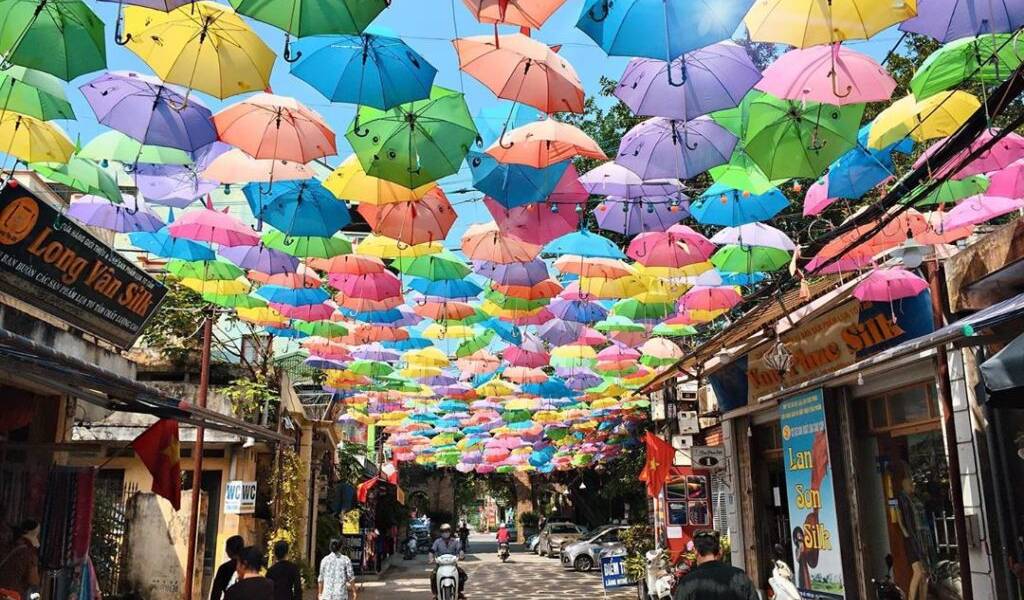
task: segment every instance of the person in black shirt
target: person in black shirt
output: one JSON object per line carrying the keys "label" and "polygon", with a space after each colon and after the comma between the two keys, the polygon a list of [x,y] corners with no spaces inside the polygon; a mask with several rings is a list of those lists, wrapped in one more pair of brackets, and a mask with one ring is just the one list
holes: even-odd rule
{"label": "person in black shirt", "polygon": [[281,540],[275,543],[273,550],[275,562],[268,570],[266,575],[274,584],[274,600],[302,600],[302,586],[300,570],[296,564],[286,559],[290,547],[286,541]]}
{"label": "person in black shirt", "polygon": [[239,534],[228,538],[225,545],[225,551],[229,560],[219,566],[216,572],[211,589],[210,600],[221,600],[232,579],[236,572],[236,564],[239,553],[243,550],[245,546],[244,539]]}
{"label": "person in black shirt", "polygon": [[759,600],[760,596],[752,582],[743,570],[724,563],[720,561],[721,547],[718,533],[714,531],[700,531],[695,534],[693,540],[696,556],[696,565],[681,581],[675,592],[674,600]]}
{"label": "person in black shirt", "polygon": [[261,571],[264,561],[263,554],[260,550],[252,545],[243,549],[238,557],[236,570],[238,578],[236,583],[227,589],[224,595],[225,600],[274,600],[274,583],[269,579],[261,575]]}

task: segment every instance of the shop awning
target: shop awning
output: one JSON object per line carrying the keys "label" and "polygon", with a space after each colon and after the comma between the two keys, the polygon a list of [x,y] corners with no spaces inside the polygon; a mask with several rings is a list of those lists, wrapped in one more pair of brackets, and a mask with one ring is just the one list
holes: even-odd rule
{"label": "shop awning", "polygon": [[981,365],[980,369],[987,388],[991,391],[996,392],[1024,387],[1024,335],[1021,335]]}
{"label": "shop awning", "polygon": [[266,441],[291,442],[291,438],[273,431],[218,412],[199,407],[169,395],[155,388],[112,372],[39,344],[30,339],[0,328],[0,372],[44,388],[67,394],[110,410],[142,413]]}

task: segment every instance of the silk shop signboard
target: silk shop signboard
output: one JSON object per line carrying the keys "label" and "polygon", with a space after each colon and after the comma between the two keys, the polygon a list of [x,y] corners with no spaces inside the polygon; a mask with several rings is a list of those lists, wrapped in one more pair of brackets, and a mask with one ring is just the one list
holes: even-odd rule
{"label": "silk shop signboard", "polygon": [[746,376],[749,403],[755,402],[764,395],[831,373],[903,341],[930,333],[933,329],[930,294],[926,291],[915,297],[892,303],[863,303],[853,300],[781,335],[782,342],[793,356],[792,367],[788,372],[781,374],[764,363],[763,357],[770,350],[771,344],[766,344],[747,355]]}
{"label": "silk shop signboard", "polygon": [[780,422],[790,522],[793,528],[791,542],[795,568],[794,582],[803,600],[833,600],[845,598],[841,550],[838,536],[833,471],[830,461],[822,390],[820,388],[785,401],[780,406]]}
{"label": "silk shop signboard", "polygon": [[166,294],[167,288],[45,202],[21,187],[8,186],[0,192],[0,291],[38,307],[82,330],[124,348],[132,346]]}

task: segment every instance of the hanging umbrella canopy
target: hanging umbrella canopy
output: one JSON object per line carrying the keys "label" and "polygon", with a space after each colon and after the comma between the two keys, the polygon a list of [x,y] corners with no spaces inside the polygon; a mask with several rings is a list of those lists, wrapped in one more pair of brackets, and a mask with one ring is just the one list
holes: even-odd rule
{"label": "hanging umbrella canopy", "polygon": [[[122,204],[122,195],[120,189],[115,180],[94,162],[73,154],[66,163],[57,162],[53,163],[30,163],[29,167],[47,179],[64,185],[89,195],[100,196],[110,203]],[[149,231],[154,231],[162,226],[162,223],[154,229],[141,229]],[[144,219],[139,219],[138,223],[142,223]]]}
{"label": "hanging umbrella canopy", "polygon": [[481,288],[476,284],[471,281],[465,280],[445,280],[431,281],[426,279],[414,278],[408,283],[410,288],[417,291],[426,296],[430,297],[450,299],[468,299],[473,298],[481,292]]}
{"label": "hanging umbrella canopy", "polygon": [[919,100],[912,93],[894,102],[875,117],[870,130],[868,141],[868,148],[882,148],[898,142],[907,136],[918,142],[951,135],[981,106],[979,99],[970,94],[958,90],[950,92],[944,92]]}
{"label": "hanging umbrella canopy", "polygon": [[[1024,136],[1011,132],[1007,134],[982,153],[973,156],[980,148],[988,144],[999,131],[995,129],[990,129],[981,133],[968,147],[961,150],[943,164],[936,163],[931,157],[942,148],[947,140],[939,140],[923,152],[914,163],[914,168],[926,167],[931,175],[936,178],[949,177],[961,179],[1003,169],[1024,157]],[[953,168],[960,164],[964,165],[953,173]],[[971,161],[966,160],[972,156]]]}
{"label": "hanging umbrella canopy", "polygon": [[124,201],[114,204],[108,198],[91,195],[85,195],[72,200],[67,212],[68,216],[84,224],[114,231],[118,233],[141,232],[152,232],[159,231],[165,224],[139,200],[132,196],[125,196]]}
{"label": "hanging umbrella canopy", "polygon": [[690,212],[698,223],[710,225],[733,226],[769,220],[788,207],[790,201],[775,187],[760,195],[734,189],[716,182],[690,204]]}
{"label": "hanging umbrella canopy", "polygon": [[30,116],[45,121],[57,119],[75,120],[75,113],[65,94],[63,82],[49,73],[12,65],[0,73],[0,112],[9,111]]}
{"label": "hanging umbrella canopy", "polygon": [[488,283],[488,289],[493,290],[508,297],[526,300],[534,300],[549,299],[559,294],[564,289],[558,282],[552,279],[546,279],[533,285],[524,286],[516,285],[507,285],[494,282]]}
{"label": "hanging umbrella canopy", "polygon": [[462,237],[462,249],[465,255],[470,259],[504,264],[529,262],[538,256],[542,246],[527,243],[502,230],[493,221],[486,224],[475,224],[470,226]]}
{"label": "hanging umbrella canopy", "polygon": [[260,0],[230,0],[231,4],[237,12],[281,29],[296,37],[313,36],[321,36],[327,34],[360,34],[391,3],[387,0],[275,0],[271,2]]}
{"label": "hanging umbrella canopy", "polygon": [[711,257],[711,261],[721,272],[751,274],[761,272],[769,272],[778,270],[789,264],[791,256],[788,252],[777,248],[758,246],[745,246],[730,244],[722,247]]}
{"label": "hanging umbrella canopy", "polygon": [[460,68],[490,89],[496,96],[535,107],[546,113],[569,112],[580,113],[584,111],[584,96],[583,85],[571,64],[545,44],[521,34],[498,36],[476,36],[454,40]]}
{"label": "hanging umbrella canopy", "polygon": [[360,107],[346,135],[367,174],[412,188],[427,184],[457,171],[478,134],[462,93],[435,86],[428,99],[400,105],[385,112],[371,107]]}
{"label": "hanging umbrella canopy", "polygon": [[262,237],[262,242],[266,247],[280,251],[295,257],[306,258],[318,258],[329,259],[336,256],[352,253],[352,245],[350,241],[338,235],[331,237],[307,236],[292,236],[279,231],[269,231]]}
{"label": "hanging umbrella canopy", "polygon": [[124,27],[127,39],[126,46],[150,66],[161,80],[204,92],[221,99],[247,92],[265,90],[269,85],[270,73],[276,56],[262,40],[231,8],[206,0],[200,0],[167,12],[136,6],[128,6],[124,12]]}
{"label": "hanging umbrella canopy", "polygon": [[71,157],[74,151],[74,147],[70,139],[57,125],[15,112],[3,111],[0,115],[0,151],[25,163],[66,163]]}
{"label": "hanging umbrella canopy", "polygon": [[577,156],[602,160],[608,158],[598,144],[580,129],[568,123],[548,119],[518,127],[510,131],[487,149],[487,153],[500,162],[526,165],[538,168],[543,168]]}
{"label": "hanging umbrella canopy", "polygon": [[780,98],[836,105],[889,101],[897,83],[880,64],[869,56],[842,46],[838,42],[832,45],[793,49],[786,52],[765,69],[763,79],[754,87]]}
{"label": "hanging umbrella canopy", "polygon": [[615,242],[598,234],[592,233],[587,230],[580,230],[565,235],[549,243],[544,247],[543,252],[549,255],[572,255],[590,258],[623,259],[627,257]]}
{"label": "hanging umbrella canopy", "polygon": [[446,300],[442,302],[432,302],[416,303],[413,308],[414,312],[420,316],[437,321],[460,321],[476,314],[476,309],[469,304],[463,302]]}
{"label": "hanging umbrella canopy", "polygon": [[441,280],[457,280],[462,279],[472,271],[465,262],[447,249],[437,254],[414,257],[400,257],[393,262],[392,266],[405,274],[434,281]]}
{"label": "hanging umbrella canopy", "polygon": [[221,183],[203,178],[200,170],[205,167],[195,163],[191,165],[165,165],[140,163],[134,167],[134,180],[139,192],[152,203],[175,208],[184,208],[194,203],[197,199],[214,191]]}
{"label": "hanging umbrella canopy", "polygon": [[270,187],[270,193],[264,193],[259,183],[252,183],[245,186],[243,191],[249,206],[256,218],[271,225],[289,235],[329,237],[352,221],[345,203],[340,202],[315,179],[280,182]]}
{"label": "hanging umbrella canopy", "polygon": [[473,175],[473,187],[509,208],[541,202],[549,198],[555,189],[564,182],[571,165],[570,161],[563,161],[544,168],[537,168],[526,165],[502,163],[485,152],[470,151],[467,160]]}
{"label": "hanging umbrella canopy", "polygon": [[304,265],[300,265],[294,272],[285,272],[273,274],[252,270],[248,271],[248,277],[251,281],[269,285],[274,285],[293,288],[313,288],[322,286],[322,280],[316,272]]}
{"label": "hanging umbrella canopy", "polygon": [[215,243],[225,246],[249,246],[257,244],[260,240],[259,236],[248,226],[232,215],[208,208],[187,211],[174,222],[168,225],[168,231],[172,236],[202,242]]}
{"label": "hanging umbrella canopy", "polygon": [[252,270],[272,275],[284,273],[294,273],[299,265],[298,259],[282,252],[272,249],[261,244],[248,246],[239,246],[220,248],[219,254],[241,268]]}
{"label": "hanging umbrella canopy", "polygon": [[734,188],[759,194],[767,192],[773,187],[780,185],[785,182],[788,178],[769,179],[760,168],[744,150],[737,149],[728,163],[711,169],[709,173],[714,181]]}
{"label": "hanging umbrella canopy", "polygon": [[677,180],[644,181],[640,176],[614,161],[603,164],[580,176],[579,181],[590,194],[605,196],[612,196],[631,199],[656,196],[660,197],[673,196],[681,193],[684,187],[681,181]]}
{"label": "hanging umbrella canopy", "polygon": [[690,214],[688,208],[678,205],[678,200],[665,197],[632,200],[628,199],[610,197],[596,207],[595,212],[598,228],[630,236],[643,232],[664,231]]}
{"label": "hanging umbrella canopy", "polygon": [[439,253],[444,249],[440,241],[417,244],[411,246],[399,240],[376,234],[371,234],[363,239],[356,248],[356,252],[363,255],[386,259],[395,259],[403,257],[415,257]]}
{"label": "hanging umbrella canopy", "polygon": [[390,271],[357,275],[330,275],[331,286],[337,289],[341,295],[350,297],[382,300],[393,297],[400,297],[402,292],[402,281]]}
{"label": "hanging umbrella canopy", "polygon": [[742,299],[740,289],[734,286],[694,286],[680,298],[679,305],[680,310],[709,310],[730,309],[739,303]]}
{"label": "hanging umbrella canopy", "polygon": [[260,182],[274,182],[312,179],[316,173],[309,167],[304,164],[292,161],[275,159],[255,159],[239,149],[231,149],[213,160],[202,173],[203,178],[219,182],[223,184],[244,184]]}
{"label": "hanging umbrella canopy", "polygon": [[360,204],[358,210],[370,226],[374,233],[396,239],[410,245],[414,245],[444,240],[457,218],[455,211],[441,188],[437,186],[426,193],[423,198],[414,201],[390,203],[381,205],[367,204]]}
{"label": "hanging umbrella canopy", "polygon": [[[1002,187],[1006,185],[1006,180],[1001,177],[1004,171],[993,173],[991,184],[988,176],[982,175],[974,175],[961,179],[950,179],[945,181],[935,190],[926,196],[916,201],[914,206],[945,205],[951,205],[971,196],[983,194],[993,188],[989,195],[1008,197],[1017,197],[1024,196],[1024,194],[1011,189],[1004,192]],[[993,182],[1000,181],[998,186]]]}
{"label": "hanging umbrella canopy", "polygon": [[570,273],[585,278],[600,278],[611,279],[635,275],[634,269],[628,264],[618,259],[596,258],[586,258],[580,255],[563,255],[556,259],[553,264],[554,268],[563,273]]}
{"label": "hanging umbrella canopy", "polygon": [[626,254],[644,266],[653,267],[679,267],[706,262],[714,251],[714,246],[705,240],[697,241],[700,236],[689,237],[675,234],[670,230],[666,232],[648,232],[639,234],[631,241]]}
{"label": "hanging umbrella canopy", "polygon": [[711,243],[721,245],[733,244],[743,246],[756,246],[769,247],[787,251],[795,251],[795,245],[784,232],[764,223],[752,223],[744,225],[724,228],[709,239]]}
{"label": "hanging umbrella canopy", "polygon": [[300,59],[291,66],[291,73],[312,86],[331,102],[346,103],[369,106],[381,110],[388,110],[402,104],[428,98],[437,72],[434,67],[399,38],[366,33],[358,35],[311,37],[294,45]]}
{"label": "hanging umbrella canopy", "polygon": [[997,34],[959,39],[948,43],[929,54],[915,73],[909,84],[910,91],[918,98],[926,98],[937,93],[951,89],[966,81],[989,85],[1001,83],[1021,64],[1024,45],[1017,37],[1006,34]]}
{"label": "hanging umbrella canopy", "polygon": [[492,198],[486,196],[483,201],[500,229],[527,243],[540,245],[548,243],[554,239],[578,229],[582,208],[585,204],[578,204],[580,211],[571,206],[566,207],[560,206],[553,211],[547,206],[531,204],[510,209],[505,208]]}
{"label": "hanging umbrella canopy", "polygon": [[875,269],[853,289],[852,295],[862,301],[891,302],[898,299],[916,296],[929,287],[928,281],[905,269],[904,268]]}
{"label": "hanging umbrella canopy", "polygon": [[334,133],[319,114],[311,110],[293,98],[261,93],[227,107],[213,116],[213,122],[220,140],[237,147],[256,159],[276,159],[303,163],[336,154],[336,142]]}
{"label": "hanging umbrella canopy", "polygon": [[689,179],[711,168],[728,162],[738,140],[733,134],[706,115],[684,122],[655,117],[644,122],[631,129],[622,139],[615,161],[644,179]]}
{"label": "hanging umbrella canopy", "polygon": [[755,2],[744,18],[751,40],[786,44],[800,48],[830,44],[847,40],[859,40],[868,39],[880,32],[917,14],[917,0],[907,0],[896,3],[885,0],[833,0],[829,2],[818,0],[768,0]]}
{"label": "hanging umbrella canopy", "polygon": [[230,262],[219,260],[197,261],[185,261],[177,259],[168,262],[165,269],[173,275],[181,279],[197,279],[205,281],[219,280],[224,281],[235,280],[245,275],[244,271]]}
{"label": "hanging umbrella canopy", "polygon": [[472,267],[474,272],[495,282],[506,285],[533,286],[549,278],[547,263],[538,258],[525,262],[517,262],[503,263],[486,260],[474,260]]}
{"label": "hanging umbrella canopy", "polygon": [[671,60],[683,54],[732,37],[754,0],[695,0],[684,3],[667,3],[662,0],[586,0],[576,26],[611,56],[636,56]]}
{"label": "hanging umbrella canopy", "polygon": [[[130,233],[129,238],[132,245],[162,258],[189,260],[215,260],[215,253],[208,245],[181,238],[171,236],[167,226],[154,233],[138,232]],[[169,224],[174,222],[174,215],[171,211],[168,220]]]}
{"label": "hanging umbrella canopy", "polygon": [[49,73],[64,81],[70,81],[80,75],[106,68],[106,55],[104,25],[101,19],[81,0],[63,0],[59,2],[41,3],[37,0],[3,0],[0,4],[0,13],[3,17],[0,33],[0,55],[4,56],[5,63]]}
{"label": "hanging umbrella canopy", "polygon": [[306,264],[310,267],[331,274],[366,274],[383,272],[387,268],[379,258],[352,254],[345,254],[327,258],[308,258]]}
{"label": "hanging umbrella canopy", "polygon": [[887,178],[893,175],[895,168],[892,156],[894,152],[909,153],[914,150],[914,141],[908,138],[904,138],[891,145],[878,149],[868,147],[868,138],[872,125],[868,124],[861,127],[857,140],[857,146],[846,153],[830,166],[827,177],[828,183],[826,194],[838,198],[858,199]]}
{"label": "hanging umbrella canopy", "polygon": [[978,195],[970,197],[958,204],[946,214],[942,222],[943,229],[952,230],[971,225],[980,224],[995,218],[1021,209],[1024,205],[1024,199],[1016,198],[1007,198],[996,196]]}
{"label": "hanging umbrella canopy", "polygon": [[343,161],[341,165],[330,174],[324,182],[324,186],[330,190],[337,198],[361,204],[371,204],[378,205],[399,202],[410,202],[421,199],[430,191],[436,187],[436,183],[430,182],[414,189],[407,188],[393,182],[366,174],[357,156],[351,155]]}
{"label": "hanging umbrella canopy", "polygon": [[1024,6],[1015,0],[928,0],[927,5],[916,15],[900,24],[901,31],[927,35],[941,42],[948,42],[964,37],[995,33],[1012,33],[1024,26]]}
{"label": "hanging umbrella canopy", "polygon": [[540,29],[547,19],[560,7],[564,4],[565,0],[463,0],[466,6],[478,21],[482,23],[509,24],[534,29]]}
{"label": "hanging umbrella canopy", "polygon": [[670,62],[648,58],[635,58],[629,63],[614,92],[636,115],[666,118],[687,121],[706,114],[738,105],[748,91],[761,79],[761,75],[744,48],[731,41],[723,41],[685,54]]}

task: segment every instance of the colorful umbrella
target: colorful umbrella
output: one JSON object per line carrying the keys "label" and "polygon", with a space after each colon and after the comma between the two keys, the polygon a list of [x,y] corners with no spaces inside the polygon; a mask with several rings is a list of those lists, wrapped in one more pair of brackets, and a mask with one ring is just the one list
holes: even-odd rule
{"label": "colorful umbrella", "polygon": [[15,112],[3,111],[0,115],[0,148],[4,153],[26,163],[64,163],[71,159],[74,148],[70,139],[57,125]]}
{"label": "colorful umbrella", "polygon": [[738,140],[734,135],[706,115],[683,122],[656,117],[643,122],[632,129],[622,138],[615,161],[644,179],[689,179],[711,168],[728,162]]}
{"label": "colorful umbrella", "polygon": [[953,134],[981,105],[977,98],[963,91],[952,91],[939,93],[919,101],[913,94],[909,94],[893,103],[876,116],[872,124],[868,139],[868,147],[878,149],[897,143],[907,136],[919,142]]}
{"label": "colorful umbrella", "polygon": [[531,261],[539,254],[541,247],[521,240],[500,229],[493,221],[487,224],[476,224],[469,227],[462,237],[462,250],[467,257],[473,260],[485,261],[504,264],[513,263],[523,263]]}
{"label": "colorful umbrella", "polygon": [[988,177],[984,175],[974,175],[961,179],[950,179],[941,183],[939,187],[924,197],[914,202],[915,206],[921,206],[953,204],[971,196],[985,194],[987,190],[989,196],[1018,197],[1024,195],[1017,192],[1003,174],[1012,175],[1012,170],[993,172],[991,184]]}
{"label": "colorful umbrella", "polygon": [[[581,208],[579,212],[570,207],[560,207],[554,211],[543,205],[530,204],[510,209],[506,208],[490,197],[484,197],[484,203],[500,229],[527,243],[543,245],[558,237],[578,229],[579,225]],[[586,204],[576,204],[581,207]]]}
{"label": "colorful umbrella", "polygon": [[544,23],[558,8],[564,4],[565,0],[462,0],[480,23],[512,24],[534,29],[539,29]]}
{"label": "colorful umbrella", "polygon": [[606,160],[607,156],[597,143],[581,130],[573,125],[551,119],[547,119],[518,127],[510,131],[487,149],[487,153],[500,162],[526,165],[538,168],[543,168],[577,156],[602,160]]}
{"label": "colorful umbrella", "polygon": [[916,296],[929,287],[928,281],[917,275],[905,269],[895,268],[875,269],[853,289],[852,295],[862,301],[891,302],[898,299]]}
{"label": "colorful umbrella", "polygon": [[569,255],[593,258],[624,259],[626,256],[615,242],[598,234],[592,233],[586,230],[580,230],[562,236],[547,244],[543,249],[544,253],[550,255]]}
{"label": "colorful umbrella", "polygon": [[251,281],[269,285],[274,285],[293,288],[318,287],[322,286],[322,280],[316,272],[308,268],[303,265],[299,265],[295,272],[285,272],[273,274],[250,270],[247,276]]}
{"label": "colorful umbrella", "polygon": [[995,218],[1024,208],[1024,199],[1016,198],[1007,198],[996,196],[979,195],[970,197],[958,204],[946,214],[942,222],[943,230],[953,230],[970,225],[983,223]]}
{"label": "colorful umbrella", "polygon": [[323,184],[338,198],[361,204],[386,204],[396,202],[409,202],[421,199],[428,192],[436,187],[436,183],[430,182],[414,189],[407,188],[395,183],[366,174],[357,156],[351,155],[327,177]]}
{"label": "colorful umbrella", "polygon": [[896,86],[896,82],[881,65],[869,56],[841,46],[838,42],[832,45],[790,50],[781,56],[765,69],[763,79],[754,87],[780,98],[836,105],[885,101],[889,100]]}
{"label": "colorful umbrella", "polygon": [[360,254],[386,259],[395,259],[403,257],[415,257],[439,253],[444,249],[440,241],[418,244],[411,246],[399,240],[376,234],[371,234],[363,239],[355,250]]}
{"label": "colorful umbrella", "polygon": [[899,25],[901,30],[930,36],[942,42],[948,42],[961,38],[993,33],[1012,33],[1024,26],[1024,5],[1015,0],[928,0],[924,9]]}
{"label": "colorful umbrella", "polygon": [[1021,63],[1021,52],[1024,48],[1016,37],[1008,35],[985,35],[956,40],[944,45],[928,55],[915,73],[909,84],[910,91],[918,98],[926,98],[939,92],[948,90],[968,80],[984,84],[998,84],[1008,77]]}
{"label": "colorful umbrella", "polygon": [[298,259],[282,252],[267,247],[262,244],[257,245],[228,247],[220,249],[219,254],[241,268],[253,270],[271,275],[283,273],[290,273],[295,272],[299,265]]}
{"label": "colorful umbrella", "polygon": [[[697,264],[707,261],[714,249],[713,245],[705,240],[690,242],[688,237],[672,233],[671,229],[665,232],[648,232],[642,233],[633,238],[627,249],[627,255],[642,265],[652,267],[678,267]],[[697,235],[691,239],[696,240],[701,236]]]}
{"label": "colorful umbrella", "polygon": [[450,299],[467,299],[475,297],[482,291],[480,287],[471,281],[465,280],[442,280],[432,281],[427,279],[413,278],[409,283],[410,288],[426,296],[431,297]]}
{"label": "colorful umbrella", "polygon": [[400,257],[393,262],[392,266],[405,274],[434,281],[441,280],[455,280],[462,279],[471,272],[470,268],[458,257],[446,249],[442,253],[417,257]]}
{"label": "colorful umbrella", "polygon": [[410,245],[414,245],[444,240],[456,220],[457,216],[451,204],[440,187],[435,187],[418,200],[377,205],[371,204],[360,204],[358,210],[370,226],[374,233],[396,239]]}
{"label": "colorful umbrella", "polygon": [[274,159],[255,159],[239,149],[232,149],[215,158],[202,173],[203,178],[226,184],[239,184],[243,185],[256,182],[274,182],[298,180],[306,180],[314,177],[315,173],[310,167],[298,162]]}
{"label": "colorful umbrella", "polygon": [[697,222],[706,225],[733,226],[769,220],[789,206],[789,200],[775,187],[761,194],[740,191],[716,182],[690,204],[690,212]]}
{"label": "colorful umbrella", "polygon": [[684,186],[679,180],[645,181],[638,175],[625,167],[615,162],[608,162],[597,167],[579,177],[579,181],[587,191],[594,195],[609,196],[632,199],[656,196],[665,197],[676,195],[682,192]]}
{"label": "colorful umbrella", "polygon": [[259,183],[248,184],[243,189],[247,202],[255,217],[290,235],[329,237],[352,221],[345,203],[339,201],[316,179],[277,182],[267,194],[262,190]]}
{"label": "colorful umbrella", "polygon": [[739,288],[732,286],[694,286],[681,297],[679,304],[680,310],[710,310],[729,309],[738,304],[742,299]]}
{"label": "colorful umbrella", "polygon": [[280,251],[292,256],[304,258],[314,257],[328,259],[340,255],[352,253],[352,243],[343,237],[292,236],[279,231],[269,231],[262,237],[262,242],[266,247]]}
{"label": "colorful umbrella", "polygon": [[258,0],[230,0],[231,5],[240,13],[279,28],[296,37],[317,36],[328,34],[357,34],[363,32],[370,23],[391,3],[387,0],[276,0],[269,2]]}
{"label": "colorful umbrella", "polygon": [[503,263],[486,260],[474,260],[472,267],[474,272],[497,283],[508,285],[533,286],[549,278],[547,263],[538,258],[525,262],[517,262]]}
{"label": "colorful umbrella", "polygon": [[305,163],[337,153],[335,135],[321,116],[293,98],[261,93],[225,108],[212,117],[219,140],[237,147],[256,159],[274,159]]}
{"label": "colorful umbrella", "polygon": [[126,195],[123,202],[116,204],[112,203],[108,198],[89,195],[85,195],[72,200],[67,212],[68,216],[84,224],[106,229],[120,233],[137,232],[157,232],[165,225],[156,215],[149,211],[143,202],[136,197]]}
{"label": "colorful umbrella", "polygon": [[[541,202],[549,198],[558,185],[564,181],[571,165],[570,161],[563,161],[544,168],[537,168],[526,165],[501,163],[486,152],[470,151],[467,160],[473,175],[473,187],[507,207],[513,208],[527,204]],[[578,178],[574,180],[578,185]]]}
{"label": "colorful umbrella", "polygon": [[868,139],[872,124],[861,126],[857,139],[857,145],[830,165],[828,175],[827,195],[836,198],[858,199],[894,173],[893,152],[910,153],[914,148],[914,141],[906,137],[881,149],[868,148]]}
{"label": "colorful umbrella", "polygon": [[15,65],[52,74],[64,81],[70,81],[80,75],[102,69],[106,67],[104,24],[82,0],[64,0],[48,3],[37,0],[3,0],[0,4],[0,13],[3,17],[0,29],[0,52],[6,65]]}
{"label": "colorful umbrella", "polygon": [[235,280],[245,275],[243,270],[231,263],[219,260],[197,261],[185,261],[177,259],[168,262],[165,269],[173,275],[181,279],[197,279],[205,281],[224,281]]}
{"label": "colorful umbrella", "polygon": [[138,141],[118,131],[108,131],[97,136],[87,143],[77,154],[81,157],[91,159],[103,165],[110,161],[120,162],[133,168],[140,163],[153,164],[188,165],[194,160],[190,154],[180,149],[149,145],[144,145]]}
{"label": "colorful umbrella", "polygon": [[350,254],[344,254],[326,258],[318,258],[314,257],[307,259],[306,263],[309,267],[332,274],[364,274],[384,272],[387,268],[379,258]]}
{"label": "colorful umbrella", "polygon": [[664,231],[690,214],[688,208],[676,205],[678,200],[664,197],[632,200],[628,199],[610,197],[596,207],[595,212],[598,228],[631,236],[643,232]]}
{"label": "colorful umbrella", "polygon": [[784,232],[764,223],[752,223],[734,227],[725,227],[709,239],[711,243],[721,245],[733,244],[743,246],[757,246],[775,248],[789,252],[795,250],[795,245]]}
{"label": "colorful umbrella", "polygon": [[917,13],[915,0],[892,2],[888,0],[833,0],[829,2],[818,0],[762,0],[754,3],[744,19],[751,39],[755,41],[780,43],[803,48],[848,40],[868,39],[891,26],[912,17]]}
{"label": "colorful umbrella", "polygon": [[[946,140],[940,140],[924,151],[913,164],[914,168],[926,167],[931,175],[936,178],[949,177],[960,179],[989,172],[998,171],[1007,167],[1024,156],[1024,137],[1012,132],[1008,133],[983,152],[977,152],[989,143],[999,130],[990,129],[983,132],[967,147],[956,153],[943,164],[937,164],[931,157],[945,145]],[[953,172],[952,169],[958,165],[964,165]]]}
{"label": "colorful umbrella", "polygon": [[168,231],[172,236],[202,242],[215,243],[224,246],[249,246],[257,244],[260,240],[259,236],[249,227],[233,216],[225,212],[216,211],[211,208],[205,208],[185,212],[177,221],[168,224]]}
{"label": "colorful umbrella", "polygon": [[44,121],[58,119],[75,119],[74,111],[64,92],[63,82],[51,74],[18,66],[11,65],[0,74],[0,112],[9,111],[30,116]]}
{"label": "colorful umbrella", "polygon": [[[189,260],[215,260],[215,253],[209,246],[186,239],[175,237],[170,234],[167,226],[154,233],[138,232],[128,234],[130,241],[135,246],[162,258]],[[172,211],[168,218],[168,224],[174,223],[174,215]]]}
{"label": "colorful umbrella", "polygon": [[[122,204],[122,194],[115,180],[94,162],[73,154],[66,163],[31,163],[29,167],[47,179],[64,185],[89,195],[100,196],[110,203]],[[156,229],[142,229],[149,231],[154,231],[162,226],[162,222]],[[141,219],[137,222],[141,223],[146,219]]]}

